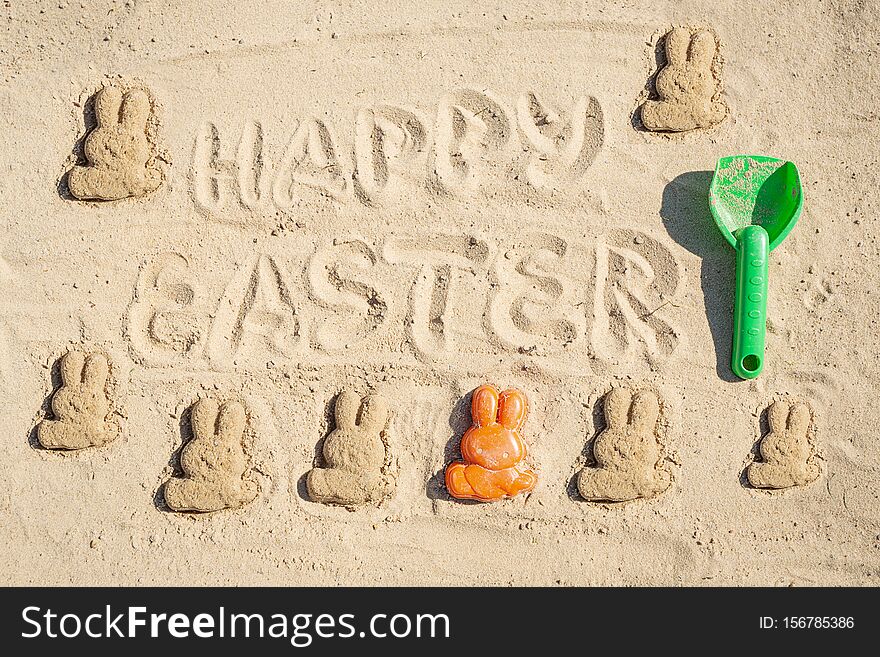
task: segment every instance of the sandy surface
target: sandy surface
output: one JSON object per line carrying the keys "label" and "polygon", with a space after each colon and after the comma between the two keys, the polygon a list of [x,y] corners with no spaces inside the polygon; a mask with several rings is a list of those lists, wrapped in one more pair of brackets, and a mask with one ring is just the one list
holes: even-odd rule
{"label": "sandy surface", "polygon": [[[3,419],[0,477],[0,578],[4,584],[875,584],[880,576],[878,345],[877,142],[879,7],[871,2],[555,2],[504,3],[426,2],[248,2],[109,1],[5,2],[0,30],[1,220],[0,249],[0,385]],[[711,223],[705,196],[716,158],[735,153],[771,154],[798,163],[807,200],[800,223],[771,257],[767,365],[755,382],[733,381],[729,368],[734,253]],[[539,483],[533,493],[490,505],[457,503],[445,493],[442,473],[469,424],[469,392],[484,382],[525,390],[532,408],[522,431]],[[154,163],[165,179],[151,195],[101,203],[71,198],[64,175],[82,159],[82,138],[94,125],[93,94],[109,83],[149,91]],[[660,402],[658,467],[670,480],[654,497],[616,505],[583,501],[576,482],[603,427],[602,399],[613,386],[655,392]],[[241,402],[248,416],[241,444],[256,500],[208,515],[171,512],[161,489],[175,475],[195,400],[206,397]],[[333,399],[345,389],[386,398],[391,415],[384,436],[392,495],[355,511],[310,501],[305,480],[333,426]],[[718,37],[725,118],[718,126],[672,137],[645,133],[633,112],[650,95],[660,37],[675,25],[709,28]],[[51,414],[48,398],[60,383],[58,359],[73,347],[106,354],[111,362],[106,391],[115,441],[66,454],[40,448],[35,425]],[[774,399],[803,401],[809,409],[809,451],[819,479],[780,492],[751,488],[748,475]]]}

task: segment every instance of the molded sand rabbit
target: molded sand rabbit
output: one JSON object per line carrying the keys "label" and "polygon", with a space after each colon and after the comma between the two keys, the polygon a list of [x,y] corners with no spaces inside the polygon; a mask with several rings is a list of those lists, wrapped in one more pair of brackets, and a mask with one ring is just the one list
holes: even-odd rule
{"label": "molded sand rabbit", "polygon": [[473,394],[471,411],[473,423],[461,440],[461,452],[464,460],[451,463],[446,469],[445,478],[447,489],[452,497],[485,501],[495,501],[533,490],[537,482],[537,476],[523,463],[528,451],[520,433],[526,418],[528,407],[527,398],[520,390],[509,389],[500,394],[493,386],[485,385],[478,388]]}
{"label": "molded sand rabbit", "polygon": [[712,66],[716,51],[716,37],[707,30],[696,30],[692,36],[690,29],[678,27],[670,31],[665,38],[666,65],[657,73],[656,88],[659,100],[646,101],[641,107],[641,120],[646,128],[653,131],[668,131],[679,132],[709,127],[720,122],[726,116],[726,105],[715,98],[719,84],[712,72]]}
{"label": "molded sand rabbit", "polygon": [[110,409],[110,403],[105,389],[109,373],[109,364],[106,356],[100,353],[87,354],[81,351],[71,351],[64,355],[60,362],[62,385],[54,394],[51,401],[51,409],[57,419],[41,421],[37,429],[37,438],[42,446],[49,449],[64,449],[71,450],[103,445],[113,440],[117,433],[115,427],[106,420]]}
{"label": "molded sand rabbit", "polygon": [[246,459],[242,444],[242,438],[247,419],[244,407],[238,402],[230,401],[220,405],[215,399],[202,399],[193,406],[191,420],[193,437],[184,447],[181,453],[180,462],[186,478],[173,478],[165,485],[164,496],[169,507],[177,511],[191,511],[206,512],[239,507],[250,502],[256,497],[257,489],[255,482],[244,479],[247,468]]}
{"label": "molded sand rabbit", "polygon": [[326,438],[323,445],[323,455],[327,468],[315,468],[307,474],[307,488],[311,499],[324,503],[350,506],[380,501],[391,492],[391,484],[383,472],[386,459],[386,447],[382,436],[388,417],[387,402],[381,396],[371,395],[361,400],[355,393],[344,391],[338,397],[335,404],[336,427]]}
{"label": "molded sand rabbit", "polygon": [[809,407],[803,403],[790,404],[783,401],[776,401],[768,408],[768,419],[770,432],[761,440],[759,450],[763,461],[749,464],[746,474],[751,485],[757,488],[770,488],[777,489],[805,485],[815,480],[820,474],[819,465],[813,461],[813,446],[809,439],[809,430],[812,419]]}
{"label": "molded sand rabbit", "polygon": [[629,389],[615,388],[605,397],[604,410],[607,427],[594,441],[593,452],[598,466],[583,469],[578,476],[577,484],[579,492],[588,501],[623,501],[652,497],[666,490],[671,482],[669,474],[658,467],[662,449],[655,435],[655,429],[660,409],[657,395],[649,391],[643,391],[633,394]]}
{"label": "molded sand rabbit", "polygon": [[135,196],[142,196],[158,188],[162,180],[161,172],[152,160],[153,150],[146,133],[147,124],[151,111],[149,98],[145,90],[135,89],[123,94],[121,90],[113,86],[104,88],[96,94],[94,106],[97,126],[85,139],[84,150],[88,165],[73,167],[68,178],[68,185],[71,195],[82,200],[115,200]]}

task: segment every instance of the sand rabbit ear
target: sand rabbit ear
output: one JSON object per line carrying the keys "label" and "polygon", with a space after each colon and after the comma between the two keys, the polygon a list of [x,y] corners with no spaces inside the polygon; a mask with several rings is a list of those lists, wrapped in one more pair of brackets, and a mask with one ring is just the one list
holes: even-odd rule
{"label": "sand rabbit ear", "polygon": [[483,385],[473,392],[471,408],[472,419],[475,426],[488,426],[497,422],[497,413],[499,397],[498,391],[492,385]]}
{"label": "sand rabbit ear", "polygon": [[94,353],[86,356],[82,371],[82,380],[85,386],[94,390],[99,390],[103,389],[107,381],[109,370],[109,366],[108,361],[105,355],[100,353]]}
{"label": "sand rabbit ear", "polygon": [[150,105],[148,96],[143,90],[137,89],[129,92],[123,97],[120,115],[120,121],[127,128],[133,130],[137,129],[142,130],[146,127],[150,112]]}
{"label": "sand rabbit ear", "polygon": [[688,60],[696,66],[706,69],[711,67],[715,54],[717,45],[714,35],[707,30],[698,30],[691,40],[688,52]]}
{"label": "sand rabbit ear", "polygon": [[77,386],[81,384],[85,359],[85,354],[80,351],[70,351],[61,358],[60,367],[63,384],[69,386]]}
{"label": "sand rabbit ear", "polygon": [[220,409],[217,421],[217,433],[226,438],[239,439],[243,433],[246,421],[246,413],[243,405],[236,401],[230,401],[223,404]]}
{"label": "sand rabbit ear", "polygon": [[337,398],[335,405],[335,417],[337,427],[350,429],[356,427],[358,412],[361,402],[360,397],[349,391],[343,391]]}
{"label": "sand rabbit ear", "polygon": [[604,411],[607,427],[613,430],[623,430],[629,425],[629,415],[632,402],[632,394],[628,389],[622,388],[613,388],[606,396],[604,406]]}
{"label": "sand rabbit ear", "polygon": [[215,434],[219,409],[219,405],[217,401],[210,398],[199,400],[193,407],[191,420],[193,432],[195,438],[207,438]]}
{"label": "sand rabbit ear", "polygon": [[678,27],[673,29],[667,34],[665,42],[665,48],[668,64],[673,67],[682,67],[687,61],[688,51],[691,39],[691,35],[689,29]]}
{"label": "sand rabbit ear", "polygon": [[652,433],[656,425],[659,415],[659,400],[656,394],[651,391],[640,391],[634,396],[630,410],[630,423],[633,428],[642,433]]}
{"label": "sand rabbit ear", "polygon": [[525,421],[528,409],[528,402],[524,393],[517,389],[508,389],[501,394],[499,400],[499,409],[498,414],[499,422],[507,429],[517,430],[521,428]]}
{"label": "sand rabbit ear", "polygon": [[787,427],[789,412],[789,403],[782,401],[776,401],[772,403],[767,412],[768,422],[770,431],[776,433],[784,431]]}
{"label": "sand rabbit ear", "polygon": [[361,409],[359,426],[366,430],[374,433],[382,431],[385,427],[388,416],[388,409],[384,398],[377,395],[370,395],[364,399]]}
{"label": "sand rabbit ear", "polygon": [[799,436],[806,435],[811,421],[811,416],[810,411],[807,405],[802,403],[797,403],[792,406],[788,416],[787,425],[790,432]]}
{"label": "sand rabbit ear", "polygon": [[105,87],[99,91],[95,98],[94,108],[98,127],[104,127],[114,125],[119,123],[119,115],[122,102],[122,93],[117,87]]}

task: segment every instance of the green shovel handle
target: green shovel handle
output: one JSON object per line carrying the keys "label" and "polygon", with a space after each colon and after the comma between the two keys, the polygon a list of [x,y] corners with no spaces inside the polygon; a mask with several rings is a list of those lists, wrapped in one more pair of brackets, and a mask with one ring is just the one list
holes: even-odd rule
{"label": "green shovel handle", "polygon": [[743,379],[752,379],[757,377],[763,369],[764,360],[768,279],[769,239],[765,229],[757,225],[749,225],[737,232],[736,253],[736,288],[733,333],[732,360],[731,365],[734,374]]}

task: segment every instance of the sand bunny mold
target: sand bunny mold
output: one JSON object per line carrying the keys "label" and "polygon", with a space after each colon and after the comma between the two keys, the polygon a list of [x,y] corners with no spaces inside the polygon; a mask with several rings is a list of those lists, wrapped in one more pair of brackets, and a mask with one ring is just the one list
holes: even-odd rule
{"label": "sand bunny mold", "polygon": [[67,183],[71,194],[77,199],[107,201],[133,197],[140,197],[156,190],[162,182],[162,174],[155,161],[155,146],[148,137],[147,128],[151,113],[151,100],[145,89],[135,88],[124,92],[116,86],[102,88],[95,96],[94,106],[97,125],[86,137],[84,143],[84,153],[88,163],[84,166],[76,166],[70,171]]}
{"label": "sand bunny mold", "polygon": [[660,132],[683,132],[715,126],[724,119],[728,109],[720,97],[720,80],[715,69],[718,46],[715,35],[708,30],[676,27],[665,36],[664,47],[667,61],[657,74],[655,84],[658,100],[647,100],[641,107],[640,114],[642,123],[647,130]]}
{"label": "sand bunny mold", "polygon": [[307,475],[306,484],[310,498],[316,502],[346,506],[353,506],[379,502],[388,497],[393,490],[393,483],[385,472],[387,450],[384,435],[388,417],[388,405],[383,397],[376,395],[367,396],[363,400],[350,391],[343,391],[335,402],[335,428],[324,441],[322,452],[326,467],[312,469]]}
{"label": "sand bunny mold", "polygon": [[74,350],[64,355],[60,361],[62,385],[52,396],[51,409],[56,419],[41,421],[37,428],[37,440],[46,449],[74,450],[103,445],[115,439],[118,432],[116,427],[108,421],[110,402],[106,389],[109,375],[109,362],[104,354]]}
{"label": "sand bunny mold", "polygon": [[182,449],[180,463],[185,476],[167,481],[164,491],[164,497],[168,506],[175,511],[211,512],[229,508],[238,508],[253,501],[257,494],[257,484],[245,478],[248,470],[242,439],[247,420],[244,406],[235,400],[221,403],[214,399],[201,399],[193,406],[191,420],[193,437]]}
{"label": "sand bunny mold", "polygon": [[516,389],[509,389],[500,394],[492,385],[482,385],[473,393],[471,409],[473,424],[465,433],[461,441],[462,461],[455,461],[448,466],[445,473],[445,481],[448,492],[454,498],[488,502],[500,500],[533,490],[537,482],[537,474],[526,466],[527,447],[521,435],[528,411],[528,402],[525,394]]}
{"label": "sand bunny mold", "polygon": [[665,491],[671,484],[671,475],[660,467],[663,448],[657,438],[656,431],[660,410],[658,395],[650,391],[634,391],[624,388],[615,388],[605,397],[604,408],[606,427],[596,438],[593,447],[596,466],[583,469],[578,475],[577,486],[582,497],[588,501],[609,502],[620,502],[653,497]]}
{"label": "sand bunny mold", "polygon": [[784,401],[774,401],[768,409],[767,414],[770,431],[760,442],[759,450],[762,461],[750,464],[746,470],[746,478],[754,488],[779,489],[806,485],[817,479],[821,471],[814,457],[814,445],[811,439],[812,415],[810,409],[806,404],[799,402],[790,404]]}

